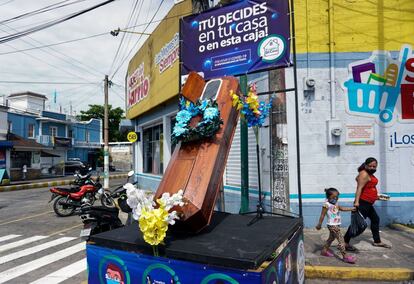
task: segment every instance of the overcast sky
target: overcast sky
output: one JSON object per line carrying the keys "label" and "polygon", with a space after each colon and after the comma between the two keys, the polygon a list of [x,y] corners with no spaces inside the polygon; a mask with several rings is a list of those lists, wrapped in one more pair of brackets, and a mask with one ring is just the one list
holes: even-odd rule
{"label": "overcast sky", "polygon": [[[0,43],[0,95],[7,95],[18,92],[31,91],[46,95],[49,99],[46,105],[52,110],[59,110],[60,105],[68,114],[72,103],[73,114],[88,108],[88,104],[103,104],[103,83],[104,75],[108,74],[111,78],[117,68],[121,66],[111,81],[116,84],[111,88],[109,101],[112,105],[124,108],[124,82],[128,61],[135,53],[147,37],[136,34],[125,34],[125,39],[115,63],[111,66],[122,37],[122,33],[115,38],[108,33],[117,28],[145,24],[150,21],[160,4],[162,0],[118,0],[73,19],[27,36],[4,43]],[[48,21],[53,20],[95,5],[105,0],[38,0],[34,1],[20,0],[0,0],[0,38]],[[53,4],[59,2],[69,3],[76,2],[72,5],[37,15],[5,23],[3,21],[40,8]],[[9,52],[91,36],[105,32],[108,34],[88,39],[45,48],[13,53]],[[162,19],[173,5],[173,0],[164,0],[159,11],[153,21]],[[46,82],[58,82],[65,83],[72,82],[77,84],[39,84],[7,83],[3,81]],[[132,30],[142,33],[147,25],[142,25]],[[148,26],[146,32],[152,31],[159,22]],[[133,18],[128,25],[128,20],[135,5],[136,7]],[[53,103],[55,90],[57,94],[57,104]],[[132,50],[122,66],[121,61]]]}

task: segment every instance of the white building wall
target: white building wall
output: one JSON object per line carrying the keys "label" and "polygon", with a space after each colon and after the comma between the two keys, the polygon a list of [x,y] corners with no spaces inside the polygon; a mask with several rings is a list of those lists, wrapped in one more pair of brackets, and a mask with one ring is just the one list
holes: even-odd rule
{"label": "white building wall", "polygon": [[[364,117],[348,113],[345,108],[346,95],[342,85],[349,77],[347,68],[335,68],[336,84],[335,88],[336,100],[336,118],[341,122],[343,131],[339,146],[327,146],[327,128],[326,121],[331,118],[330,103],[329,68],[313,68],[308,71],[304,69],[298,69],[298,102],[299,100],[301,180],[304,206],[305,224],[309,226],[313,219],[317,222],[316,215],[320,214],[319,204],[323,201],[324,187],[336,187],[341,193],[341,200],[352,202],[356,187],[357,168],[367,158],[371,156],[376,158],[379,163],[376,175],[379,179],[378,191],[391,195],[391,201],[387,203],[383,202],[377,202],[378,210],[384,222],[395,220],[409,222],[412,218],[413,213],[407,214],[397,213],[414,202],[414,188],[412,184],[414,173],[414,144],[390,150],[390,135],[394,133],[414,135],[414,125],[410,123],[401,123],[397,121],[388,128],[378,124],[375,118]],[[295,115],[294,92],[287,95],[288,101],[287,109],[288,113],[289,139],[289,173],[291,198],[297,191],[296,150],[295,137]],[[374,145],[345,145],[345,126],[354,124],[373,124],[375,139]],[[316,80],[316,86],[314,94],[305,98],[303,90],[303,78],[308,76]],[[293,70],[287,70],[286,75],[287,86],[293,86]],[[294,195],[290,202],[296,203],[298,199]]]}

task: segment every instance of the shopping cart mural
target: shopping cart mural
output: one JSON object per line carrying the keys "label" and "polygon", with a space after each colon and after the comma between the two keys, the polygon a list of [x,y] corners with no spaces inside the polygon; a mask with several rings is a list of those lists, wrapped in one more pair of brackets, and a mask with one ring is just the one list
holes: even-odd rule
{"label": "shopping cart mural", "polygon": [[370,117],[374,117],[379,124],[383,126],[391,126],[397,119],[401,122],[414,122],[414,58],[410,45],[404,45],[401,50],[398,59],[393,59],[389,52],[379,51],[374,51],[369,59],[351,63],[349,66],[350,79],[345,82],[343,86],[346,94],[346,107],[348,113],[355,115]]}

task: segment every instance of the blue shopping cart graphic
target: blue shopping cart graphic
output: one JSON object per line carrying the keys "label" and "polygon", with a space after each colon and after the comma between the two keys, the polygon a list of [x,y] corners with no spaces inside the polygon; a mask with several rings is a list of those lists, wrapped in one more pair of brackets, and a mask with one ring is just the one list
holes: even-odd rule
{"label": "blue shopping cart graphic", "polygon": [[395,86],[377,85],[355,82],[352,78],[344,83],[347,92],[348,112],[370,116],[374,116],[378,117],[379,121],[385,124],[391,122],[394,118],[394,111],[401,92],[401,83],[404,72],[404,67],[410,52],[410,48],[406,47],[402,49],[402,53],[398,76]]}
{"label": "blue shopping cart graphic", "polygon": [[[348,107],[350,112],[370,114],[373,115],[379,115],[380,120],[385,123],[390,122],[393,118],[393,112],[400,93],[400,88],[396,87],[373,85],[361,83],[357,83],[352,80],[348,80],[344,84],[348,91]],[[384,108],[381,110],[381,103],[385,97],[386,102]]]}

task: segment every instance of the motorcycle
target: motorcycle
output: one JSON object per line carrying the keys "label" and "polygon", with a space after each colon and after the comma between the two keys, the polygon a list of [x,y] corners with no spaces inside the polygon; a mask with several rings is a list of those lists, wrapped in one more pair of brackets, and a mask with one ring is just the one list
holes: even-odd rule
{"label": "motorcycle", "polygon": [[[91,234],[92,235],[121,227],[124,225],[119,217],[119,212],[120,210],[125,213],[129,213],[133,211],[127,204],[126,188],[122,185],[111,191],[108,191],[101,195],[101,200],[102,206],[83,205],[80,209],[79,215],[84,225],[79,236],[87,240]],[[128,172],[127,184],[130,178],[134,175],[134,171]]]}
{"label": "motorcycle", "polygon": [[52,196],[50,202],[54,199],[53,208],[56,214],[61,217],[71,216],[73,213],[83,205],[87,204],[92,205],[94,204],[95,200],[100,199],[100,197],[103,193],[103,189],[100,182],[100,178],[99,173],[95,182],[90,176],[87,180],[78,190],[71,188],[52,187],[50,190],[52,192]]}
{"label": "motorcycle", "polygon": [[[102,206],[109,208],[115,208],[118,203],[118,207],[122,206],[121,210],[128,210],[129,206],[126,203],[127,196],[126,195],[126,190],[123,185],[116,188],[112,191],[104,191],[100,198],[101,198],[101,202]],[[129,183],[130,178],[134,175],[135,171],[129,171],[127,175],[127,179],[126,183]]]}

